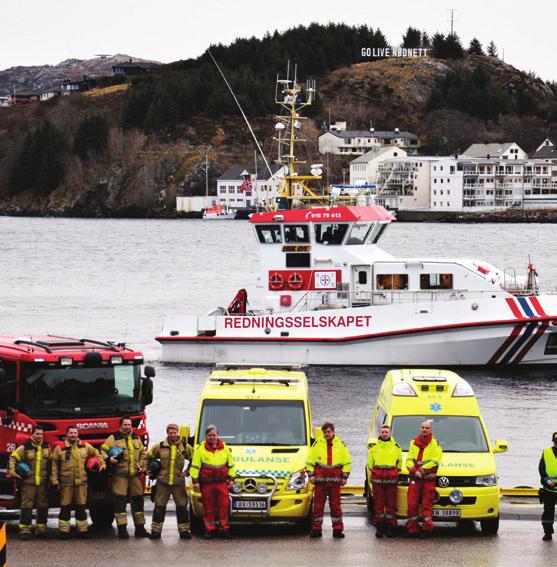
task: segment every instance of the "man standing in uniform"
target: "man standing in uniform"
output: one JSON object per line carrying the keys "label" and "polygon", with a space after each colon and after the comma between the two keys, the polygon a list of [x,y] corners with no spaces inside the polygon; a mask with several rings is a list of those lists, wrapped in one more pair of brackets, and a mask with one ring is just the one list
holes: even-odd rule
{"label": "man standing in uniform", "polygon": [[402,449],[391,436],[390,426],[385,424],[380,428],[380,436],[376,444],[371,447],[368,454],[368,470],[370,471],[373,490],[373,498],[375,511],[374,522],[376,529],[376,537],[381,538],[385,535],[389,537],[394,537],[394,529],[397,525],[396,514],[396,505],[398,482],[402,461]]}
{"label": "man standing in uniform", "polygon": [[[45,537],[48,514],[48,478],[51,453],[49,446],[44,440],[44,432],[41,426],[35,426],[32,431],[31,438],[11,453],[9,460],[9,476],[20,479],[21,508],[19,528],[20,538],[25,541],[31,537],[32,518],[33,508],[37,508],[35,536],[40,537]],[[29,466],[30,472],[25,478],[17,472],[16,468],[19,462],[20,466],[25,463]]]}
{"label": "man standing in uniform", "polygon": [[326,422],[321,426],[323,437],[315,441],[310,450],[306,468],[308,472],[310,482],[315,485],[313,500],[312,523],[310,537],[321,537],[324,509],[327,496],[329,500],[334,538],[344,538],[341,502],[341,486],[345,485],[350,474],[351,460],[350,453],[342,441],[336,436],[334,423]]}
{"label": "man standing in uniform", "polygon": [[[409,474],[407,531],[410,537],[419,536],[423,538],[431,537],[433,529],[433,502],[436,491],[436,474],[443,455],[442,449],[437,440],[433,437],[431,421],[423,421],[420,433],[410,444],[406,464]],[[419,523],[419,511],[420,503],[423,522],[421,533]]]}
{"label": "man standing in uniform", "polygon": [[555,506],[557,499],[557,432],[554,432],[552,437],[553,447],[549,447],[544,450],[539,465],[539,470],[542,487],[541,495],[543,499],[544,510],[542,516],[542,524],[544,531],[543,541],[551,541],[554,531],[553,527],[555,512]]}
{"label": "man standing in uniform", "polygon": [[67,428],[65,441],[55,446],[52,456],[51,486],[60,492],[59,534],[61,539],[69,539],[72,504],[75,506],[75,514],[78,536],[88,538],[88,530],[87,513],[85,507],[87,499],[87,476],[84,462],[90,457],[99,457],[97,450],[89,444],[78,439],[78,430],[74,425]]}
{"label": "man standing in uniform", "polygon": [[[101,454],[110,468],[111,480],[111,487],[114,499],[114,507],[119,538],[124,539],[129,538],[127,527],[127,514],[126,509],[128,496],[130,498],[132,515],[135,527],[135,537],[150,537],[145,528],[144,505],[144,488],[141,478],[143,471],[144,455],[145,451],[142,443],[137,434],[132,431],[132,422],[130,416],[123,416],[120,420],[120,429],[116,434],[109,436],[101,446]],[[121,458],[110,456],[109,451],[113,448],[122,449]]]}
{"label": "man standing in uniform", "polygon": [[188,445],[185,439],[181,439],[179,435],[179,428],[177,424],[169,424],[166,429],[167,439],[151,447],[146,454],[147,468],[154,460],[160,460],[160,471],[157,476],[157,480],[154,501],[155,506],[153,514],[150,539],[160,539],[165,517],[166,509],[171,494],[176,507],[176,515],[180,539],[190,539],[191,535],[187,493],[185,483],[186,473],[184,469],[185,461],[192,461],[192,447]]}
{"label": "man standing in uniform", "polygon": [[194,489],[201,492],[204,514],[205,539],[212,539],[218,534],[217,525],[220,530],[221,538],[230,539],[229,516],[229,488],[233,484],[235,476],[235,466],[230,449],[218,436],[217,426],[209,425],[206,430],[206,440],[195,448],[191,468],[191,474]]}

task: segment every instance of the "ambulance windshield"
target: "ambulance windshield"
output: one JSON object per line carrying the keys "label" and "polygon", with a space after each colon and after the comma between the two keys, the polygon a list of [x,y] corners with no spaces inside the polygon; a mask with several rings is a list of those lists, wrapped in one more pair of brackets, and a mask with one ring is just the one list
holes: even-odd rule
{"label": "ambulance windshield", "polygon": [[304,405],[302,401],[230,400],[204,400],[199,427],[200,439],[208,425],[213,424],[217,426],[220,438],[230,445],[306,445],[307,439]]}
{"label": "ambulance windshield", "polygon": [[488,452],[488,445],[482,425],[478,417],[462,416],[421,416],[394,416],[392,423],[392,433],[394,438],[404,451],[408,450],[410,441],[416,437],[420,429],[420,424],[425,421],[431,421],[434,436],[439,442],[444,452],[450,453]]}

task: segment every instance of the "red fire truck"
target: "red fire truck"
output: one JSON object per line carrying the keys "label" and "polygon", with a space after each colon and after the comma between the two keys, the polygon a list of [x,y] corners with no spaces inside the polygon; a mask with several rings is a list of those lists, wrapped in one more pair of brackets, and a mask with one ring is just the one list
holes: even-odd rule
{"label": "red fire truck", "polygon": [[[34,424],[44,427],[45,440],[52,446],[64,440],[66,430],[69,425],[76,425],[80,438],[98,447],[109,435],[119,430],[119,418],[123,415],[131,416],[133,428],[147,447],[148,441],[145,407],[152,402],[154,368],[146,366],[142,377],[143,355],[119,343],[51,336],[13,337],[0,336],[0,512],[17,508],[17,486],[15,480],[7,476],[8,457],[13,450],[29,438]],[[90,475],[88,504],[92,522],[101,528],[112,523],[113,513],[109,496],[107,474]]]}

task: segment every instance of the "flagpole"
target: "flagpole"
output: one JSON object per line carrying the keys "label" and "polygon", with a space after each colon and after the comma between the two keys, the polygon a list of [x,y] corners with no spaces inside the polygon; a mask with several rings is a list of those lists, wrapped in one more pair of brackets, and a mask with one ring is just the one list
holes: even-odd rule
{"label": "flagpole", "polygon": [[259,206],[258,185],[259,181],[258,179],[257,158],[257,151],[254,150],[254,155],[255,177],[255,192],[256,212],[260,211],[259,210]]}

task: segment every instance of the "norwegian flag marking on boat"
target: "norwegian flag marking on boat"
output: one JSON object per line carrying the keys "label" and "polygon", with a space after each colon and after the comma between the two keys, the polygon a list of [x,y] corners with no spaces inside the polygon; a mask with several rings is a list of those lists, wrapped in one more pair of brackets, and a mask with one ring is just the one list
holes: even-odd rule
{"label": "norwegian flag marking on boat", "polygon": [[487,364],[499,364],[503,365],[520,363],[534,345],[544,333],[549,325],[549,321],[534,321],[527,323],[529,319],[547,316],[537,297],[520,297],[516,298],[506,298],[506,301],[511,311],[516,318],[524,322],[517,325],[512,329],[511,333],[491,358]]}

